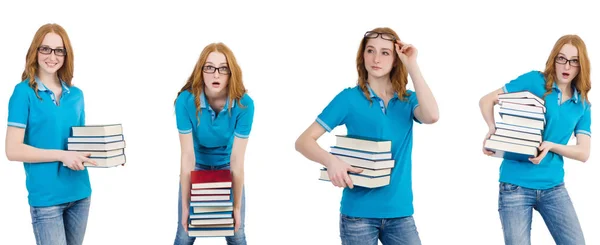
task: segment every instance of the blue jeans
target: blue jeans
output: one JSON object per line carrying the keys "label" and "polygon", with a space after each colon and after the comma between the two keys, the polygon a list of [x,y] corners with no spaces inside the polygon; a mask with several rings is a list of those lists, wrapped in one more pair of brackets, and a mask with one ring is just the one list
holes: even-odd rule
{"label": "blue jeans", "polygon": [[340,214],[340,233],[342,245],[378,245],[378,238],[383,245],[420,245],[421,243],[414,220],[412,216],[397,218],[380,219],[378,218],[358,218]]}
{"label": "blue jeans", "polygon": [[537,210],[541,215],[553,238],[557,245],[585,245],[584,236],[571,200],[563,183],[553,188],[542,190],[530,189],[515,185],[501,182],[499,186],[499,212],[504,234],[505,245],[531,245],[530,236],[533,209]]}
{"label": "blue jeans", "polygon": [[32,223],[37,245],[82,245],[86,229],[91,200],[91,196],[77,201],[62,204],[54,206],[42,207],[30,207],[30,211],[32,219]]}
{"label": "blue jeans", "polygon": [[[245,192],[243,188],[242,192],[241,207],[241,211],[240,215],[241,219],[240,226],[237,232],[235,232],[234,236],[229,237],[225,237],[226,241],[228,245],[246,245],[246,239],[244,231],[245,209]],[[194,244],[196,237],[189,237],[183,228],[181,224],[182,223],[181,210],[181,186],[179,187],[178,204],[178,221],[176,237],[173,245],[190,245]],[[209,170],[230,169],[230,164],[225,164],[217,166],[213,166],[198,164],[196,163],[195,170]]]}

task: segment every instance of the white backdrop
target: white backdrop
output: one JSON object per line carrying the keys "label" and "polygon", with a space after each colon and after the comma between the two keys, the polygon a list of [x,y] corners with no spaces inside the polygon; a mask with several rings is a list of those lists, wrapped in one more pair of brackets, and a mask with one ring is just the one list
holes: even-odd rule
{"label": "white backdrop", "polygon": [[[524,72],[542,68],[554,43],[562,34],[577,33],[586,41],[592,64],[600,63],[600,37],[595,25],[600,19],[589,3],[535,1],[500,1],[494,4],[457,1],[403,1],[352,3],[344,1],[299,1],[295,3],[275,3],[206,1],[201,3],[97,3],[93,5],[55,1],[2,2],[0,13],[2,57],[0,61],[0,115],[6,118],[9,98],[23,71],[26,51],[37,28],[48,22],[60,23],[67,31],[74,47],[75,63],[74,84],[83,90],[86,98],[86,115],[88,124],[123,123],[127,145],[127,166],[110,169],[90,169],[93,195],[85,244],[172,244],[177,224],[177,195],[179,164],[179,147],[173,104],[176,94],[190,74],[203,47],[212,42],[222,41],[233,50],[242,68],[245,84],[257,107],[245,164],[247,204],[246,233],[249,244],[339,244],[338,210],[342,190],[318,179],[320,166],[307,160],[294,150],[294,141],[339,91],[354,85],[356,80],[355,55],[364,31],[385,25],[397,31],[402,39],[420,49],[418,60],[424,75],[439,103],[441,117],[437,125],[415,125],[413,159],[414,199],[416,224],[424,244],[504,244],[497,208],[499,160],[481,154],[481,144],[487,128],[479,112],[478,99]],[[0,212],[0,244],[34,244],[22,163],[8,162],[4,156],[0,158],[0,185],[2,196]],[[589,244],[600,244],[600,217],[598,149],[594,143],[591,156],[586,164],[566,160],[566,182]],[[554,244],[540,216],[536,212],[533,222],[532,240],[534,244]],[[325,134],[319,142],[324,148],[334,144],[333,134]],[[222,238],[200,239],[195,244],[225,244]],[[592,131],[598,132],[598,113],[593,113]],[[592,79],[596,84],[599,78],[593,68]],[[592,89],[591,101],[600,100]],[[333,133],[345,133],[345,128],[339,127]]]}

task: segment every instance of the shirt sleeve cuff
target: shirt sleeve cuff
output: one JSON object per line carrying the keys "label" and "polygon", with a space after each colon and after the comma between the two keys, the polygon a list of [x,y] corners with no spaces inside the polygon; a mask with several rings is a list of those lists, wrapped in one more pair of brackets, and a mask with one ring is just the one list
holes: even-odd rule
{"label": "shirt sleeve cuff", "polygon": [[332,130],[333,129],[322,120],[319,118],[316,119],[317,123],[319,123],[327,132],[331,132]]}
{"label": "shirt sleeve cuff", "polygon": [[8,122],[8,126],[11,126],[25,129],[26,128],[26,124],[14,122]]}
{"label": "shirt sleeve cuff", "polygon": [[192,129],[183,130],[179,129],[179,133],[182,134],[188,134],[192,132]]}

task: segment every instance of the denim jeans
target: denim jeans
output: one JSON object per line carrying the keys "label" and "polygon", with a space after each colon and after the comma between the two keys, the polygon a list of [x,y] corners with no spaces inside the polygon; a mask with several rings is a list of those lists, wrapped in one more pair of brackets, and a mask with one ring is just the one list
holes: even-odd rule
{"label": "denim jeans", "polygon": [[358,218],[340,214],[340,234],[342,245],[378,245],[378,238],[383,245],[420,245],[421,243],[414,220],[412,216],[397,218],[388,218],[384,219],[376,218]]}
{"label": "denim jeans", "polygon": [[541,215],[553,238],[557,245],[585,245],[583,233],[571,200],[563,183],[553,188],[542,190],[530,189],[515,185],[501,182],[499,186],[499,213],[504,235],[505,244],[510,245],[531,245],[530,236],[533,209],[537,210]]}
{"label": "denim jeans", "polygon": [[30,211],[32,219],[32,223],[37,245],[82,245],[86,229],[91,200],[91,196],[80,200],[53,206],[43,207],[30,207]]}
{"label": "denim jeans", "polygon": [[[241,218],[240,226],[237,232],[235,232],[234,236],[229,237],[225,237],[226,241],[228,245],[246,245],[246,239],[244,231],[245,209],[245,191],[242,189],[241,210],[240,216]],[[182,221],[181,212],[181,186],[179,187],[178,210],[178,218],[176,238],[175,237],[174,245],[190,245],[194,244],[196,237],[189,237],[181,225]],[[230,169],[230,164],[225,164],[217,166],[213,166],[198,164],[196,163],[195,170],[209,170]]]}

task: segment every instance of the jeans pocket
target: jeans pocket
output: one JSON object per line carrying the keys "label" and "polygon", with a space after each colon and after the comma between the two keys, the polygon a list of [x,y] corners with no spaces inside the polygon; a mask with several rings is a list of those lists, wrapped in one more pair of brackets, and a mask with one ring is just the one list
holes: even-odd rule
{"label": "jeans pocket", "polygon": [[502,193],[507,193],[514,192],[520,189],[520,186],[515,185],[513,184],[502,182],[499,185],[499,191]]}
{"label": "jeans pocket", "polygon": [[363,218],[357,217],[348,216],[343,214],[340,214],[341,219],[344,221],[354,222],[363,220]]}

